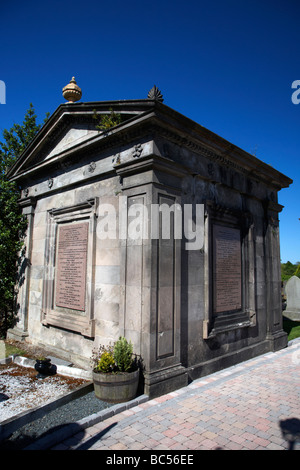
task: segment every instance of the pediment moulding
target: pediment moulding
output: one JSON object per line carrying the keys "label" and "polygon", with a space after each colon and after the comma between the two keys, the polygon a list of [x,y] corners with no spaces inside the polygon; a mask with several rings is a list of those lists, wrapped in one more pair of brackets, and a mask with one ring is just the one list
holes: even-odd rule
{"label": "pediment moulding", "polygon": [[[65,168],[87,156],[91,161],[95,161],[100,152],[110,149],[113,154],[118,152],[117,147],[140,143],[141,139],[151,135],[152,140],[159,138],[206,158],[210,163],[222,166],[261,181],[265,181],[276,190],[290,185],[292,180],[258,159],[165,105],[156,97],[150,99],[81,103],[67,103],[59,106],[9,172],[9,177],[19,180],[39,170],[46,165],[49,172],[54,168]],[[123,117],[121,123],[106,132],[95,132],[95,113],[99,115],[109,113],[112,108],[115,113],[121,113]],[[74,129],[78,131],[78,139],[68,144],[68,132]],[[66,149],[62,144],[56,151],[52,151],[65,137]],[[173,155],[162,152],[162,156],[171,160]],[[140,150],[136,149],[135,156],[139,157]],[[80,135],[80,129],[85,129],[87,133],[83,136],[84,130]],[[213,172],[215,167],[210,166],[208,171]],[[159,95],[159,90],[154,91]]]}

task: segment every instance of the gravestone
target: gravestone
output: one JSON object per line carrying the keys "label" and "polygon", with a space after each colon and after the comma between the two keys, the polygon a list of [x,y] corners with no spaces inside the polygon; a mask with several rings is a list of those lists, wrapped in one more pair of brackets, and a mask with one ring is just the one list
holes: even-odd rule
{"label": "gravestone", "polygon": [[300,321],[300,279],[296,276],[292,276],[287,282],[285,289],[287,298],[287,306],[284,312],[284,316],[294,321]]}

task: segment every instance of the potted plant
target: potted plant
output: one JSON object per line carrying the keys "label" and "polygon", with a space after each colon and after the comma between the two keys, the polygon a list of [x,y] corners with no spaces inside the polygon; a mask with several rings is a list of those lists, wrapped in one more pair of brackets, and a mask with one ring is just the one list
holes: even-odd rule
{"label": "potted plant", "polygon": [[36,358],[35,369],[38,373],[36,377],[39,378],[45,378],[46,376],[53,375],[55,372],[55,368],[51,363],[51,358],[49,358],[42,356],[40,356]]}
{"label": "potted plant", "polygon": [[121,403],[131,400],[136,396],[139,380],[139,369],[137,365],[137,360],[133,353],[133,348],[132,343],[127,341],[125,337],[119,337],[118,341],[112,346],[105,347],[100,345],[98,352],[94,353],[93,360],[94,364],[93,371],[93,375],[94,389],[96,397],[103,401],[110,403]]}

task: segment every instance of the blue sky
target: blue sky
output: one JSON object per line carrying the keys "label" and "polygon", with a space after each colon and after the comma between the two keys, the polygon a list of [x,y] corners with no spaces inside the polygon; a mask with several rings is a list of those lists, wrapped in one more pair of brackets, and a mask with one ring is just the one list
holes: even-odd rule
{"label": "blue sky", "polygon": [[48,112],[52,113],[64,101],[61,91],[74,75],[83,92],[82,101],[93,101],[146,98],[149,91],[155,83],[164,95],[164,103],[269,164],[294,180],[293,185],[279,193],[279,203],[285,206],[280,218],[281,256],[282,261],[300,262],[300,155],[300,106],[292,103],[292,83],[300,78],[300,42],[299,38],[300,4],[299,0],[217,0],[210,2],[199,0],[174,1],[167,0],[137,1],[133,0],[108,2],[94,1],[19,1],[10,2],[3,0],[0,6],[1,21],[0,38],[1,43],[0,78],[6,84],[6,104],[0,104],[0,141],[4,128],[10,128],[13,124],[22,122],[29,103],[33,103],[40,123]]}

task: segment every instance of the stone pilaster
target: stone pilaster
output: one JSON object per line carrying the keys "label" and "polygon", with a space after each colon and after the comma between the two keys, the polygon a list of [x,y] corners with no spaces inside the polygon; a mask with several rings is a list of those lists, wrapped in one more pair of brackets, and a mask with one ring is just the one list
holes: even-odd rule
{"label": "stone pilaster", "polygon": [[7,338],[14,339],[20,341],[24,340],[28,335],[28,310],[29,302],[30,280],[31,255],[32,253],[32,236],[33,232],[34,216],[36,201],[34,197],[26,197],[26,198],[19,200],[19,204],[22,209],[22,213],[27,217],[27,231],[25,241],[25,250],[22,257],[19,274],[18,299],[17,306],[18,304],[19,309],[17,313],[18,321],[15,327],[7,331]]}
{"label": "stone pilaster", "polygon": [[287,334],[283,331],[282,324],[282,311],[281,288],[281,274],[280,255],[279,232],[279,226],[278,213],[282,210],[283,206],[269,200],[266,210],[265,247],[266,297],[267,325],[267,334],[266,338],[270,344],[270,350],[276,351],[286,346],[287,344]]}
{"label": "stone pilaster", "polygon": [[[141,356],[144,380],[144,392],[151,397],[157,396],[187,385],[187,372],[181,363],[181,311],[180,304],[181,262],[181,240],[173,237],[175,227],[172,212],[176,204],[180,207],[181,200],[178,180],[181,175],[169,175],[166,167],[153,156],[146,162],[141,160],[141,167],[134,161],[134,169],[128,162],[126,166],[118,166],[117,171],[122,178],[122,196],[125,200],[123,214],[126,213],[127,232],[129,236],[131,222],[137,220],[135,210],[141,207],[140,221],[144,231],[142,238],[121,240],[122,246],[121,278],[120,333],[132,341],[136,352]],[[171,219],[171,237],[163,239],[161,235],[162,221],[168,223],[167,216]],[[153,207],[164,206],[165,214],[156,214],[157,232],[153,233]]]}

